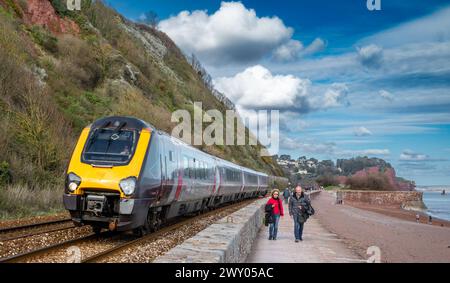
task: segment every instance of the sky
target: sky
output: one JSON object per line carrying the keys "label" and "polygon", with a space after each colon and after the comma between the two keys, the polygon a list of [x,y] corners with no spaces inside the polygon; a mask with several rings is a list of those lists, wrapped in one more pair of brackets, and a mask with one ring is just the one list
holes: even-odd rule
{"label": "sky", "polygon": [[394,166],[398,175],[415,181],[419,185],[450,185],[450,2],[433,0],[426,1],[416,0],[401,1],[381,0],[381,10],[368,10],[366,0],[314,1],[253,0],[234,2],[206,0],[126,1],[110,0],[106,2],[131,20],[143,19],[146,11],[156,11],[160,20],[157,28],[168,34],[185,54],[195,54],[212,76],[215,87],[233,101],[242,115],[251,114],[254,109],[280,110],[280,148],[278,154],[289,154],[294,158],[304,156],[333,160],[358,156],[381,157]]}

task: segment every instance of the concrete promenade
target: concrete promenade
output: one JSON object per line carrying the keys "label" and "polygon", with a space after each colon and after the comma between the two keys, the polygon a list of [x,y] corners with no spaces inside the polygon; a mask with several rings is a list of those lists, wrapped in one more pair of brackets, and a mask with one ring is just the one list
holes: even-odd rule
{"label": "concrete promenade", "polygon": [[[293,219],[286,213],[284,217],[281,217],[279,224],[277,240],[268,240],[268,227],[264,226],[260,229],[258,235],[253,244],[251,252],[247,258],[247,262],[252,263],[304,263],[309,262],[313,263],[338,262],[366,262],[351,250],[334,234],[326,230],[315,217],[310,217],[304,227],[303,240],[295,244],[294,237],[294,226]],[[285,210],[287,210],[287,205],[285,205]]]}

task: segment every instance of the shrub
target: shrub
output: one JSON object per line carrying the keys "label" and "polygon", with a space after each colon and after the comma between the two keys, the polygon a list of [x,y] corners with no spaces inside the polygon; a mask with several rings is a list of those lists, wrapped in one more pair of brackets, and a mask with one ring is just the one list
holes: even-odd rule
{"label": "shrub", "polygon": [[52,53],[56,53],[58,50],[57,42],[57,38],[53,36],[48,32],[41,27],[37,26],[33,26],[32,28],[31,26],[30,32],[32,36],[36,43],[40,45],[47,50]]}
{"label": "shrub", "polygon": [[62,16],[66,16],[67,15],[69,11],[67,8],[67,0],[51,0],[51,3],[57,13]]}
{"label": "shrub", "polygon": [[81,89],[93,89],[99,83],[103,76],[102,70],[99,66],[95,52],[95,47],[88,44],[84,41],[73,36],[67,35],[60,38],[58,42],[58,50],[62,63],[59,68],[60,74],[66,80],[70,80],[77,84]]}
{"label": "shrub", "polygon": [[37,189],[32,189],[25,185],[9,185],[0,191],[0,218],[18,218],[45,213],[51,213],[63,211],[62,199],[63,189],[56,189],[50,186]]}
{"label": "shrub", "polygon": [[11,181],[11,175],[10,170],[9,163],[5,161],[1,161],[3,162],[0,162],[0,185],[2,185],[9,184]]}
{"label": "shrub", "polygon": [[316,181],[317,181],[318,184],[324,187],[331,186],[335,186],[339,185],[339,183],[336,177],[331,174],[326,174],[318,177]]}
{"label": "shrub", "polygon": [[387,177],[384,174],[380,173],[377,173],[373,174],[369,174],[366,176],[354,176],[347,178],[346,185],[348,185],[350,189],[369,190],[379,190],[383,191],[388,190],[392,190],[392,188],[389,182]]}

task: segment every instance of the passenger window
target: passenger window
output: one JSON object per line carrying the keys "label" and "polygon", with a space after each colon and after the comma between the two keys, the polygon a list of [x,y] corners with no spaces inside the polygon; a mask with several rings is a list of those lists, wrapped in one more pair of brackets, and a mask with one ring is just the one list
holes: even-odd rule
{"label": "passenger window", "polygon": [[193,159],[189,159],[189,178],[195,178],[194,166],[195,164],[194,165],[194,161]]}
{"label": "passenger window", "polygon": [[205,179],[206,179],[206,165],[203,161],[202,163],[202,178]]}
{"label": "passenger window", "polygon": [[189,177],[189,162],[187,157],[185,156],[183,156],[183,173],[184,177]]}
{"label": "passenger window", "polygon": [[169,151],[169,159],[172,163],[174,161],[173,152],[174,151]]}

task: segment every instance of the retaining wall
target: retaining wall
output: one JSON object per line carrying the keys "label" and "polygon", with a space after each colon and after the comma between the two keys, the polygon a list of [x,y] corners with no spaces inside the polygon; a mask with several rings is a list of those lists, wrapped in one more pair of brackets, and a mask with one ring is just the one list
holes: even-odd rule
{"label": "retaining wall", "polygon": [[404,208],[417,209],[422,209],[425,207],[422,200],[423,193],[415,191],[337,191],[337,199],[341,199],[345,202],[350,202],[367,203],[372,205],[389,206],[395,206]]}
{"label": "retaining wall", "polygon": [[263,223],[264,211],[264,206],[268,198],[263,198],[235,212],[211,225],[183,243],[175,247],[165,254],[157,258],[154,262],[159,263],[184,263],[188,262],[195,263],[234,263],[245,262],[246,257],[250,253],[253,241]]}

